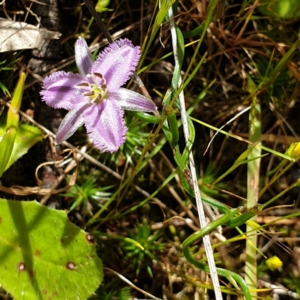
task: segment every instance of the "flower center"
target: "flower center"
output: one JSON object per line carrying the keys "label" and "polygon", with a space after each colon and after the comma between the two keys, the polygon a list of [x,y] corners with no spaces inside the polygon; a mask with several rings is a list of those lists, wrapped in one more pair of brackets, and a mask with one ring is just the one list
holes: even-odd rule
{"label": "flower center", "polygon": [[107,97],[107,88],[106,81],[102,74],[98,73],[91,73],[93,74],[88,74],[87,77],[88,82],[84,82],[77,85],[80,89],[80,91],[84,97],[89,97],[89,102],[92,104],[99,103]]}

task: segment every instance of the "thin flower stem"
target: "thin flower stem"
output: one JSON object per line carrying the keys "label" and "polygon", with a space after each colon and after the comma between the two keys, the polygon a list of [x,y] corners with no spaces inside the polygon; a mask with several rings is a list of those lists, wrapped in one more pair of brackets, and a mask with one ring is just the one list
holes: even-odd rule
{"label": "thin flower stem", "polygon": [[113,43],[113,40],[111,35],[102,21],[99,15],[94,8],[94,7],[90,1],[91,0],[84,0],[85,3],[88,9],[94,18],[96,23],[99,27],[103,33],[104,35],[107,39],[109,43]]}
{"label": "thin flower stem", "polygon": [[[213,252],[209,236],[205,235],[203,238],[204,247],[205,249],[208,262],[210,268],[210,272],[214,288],[215,294],[217,300],[223,300],[222,295],[220,287],[219,280],[214,259]],[[203,228],[207,226],[203,205],[197,179],[193,155],[190,151],[189,158],[189,163],[191,175],[195,196],[199,217],[201,228]],[[169,10],[170,27],[172,39],[173,50],[174,54],[175,64],[179,65],[178,56],[178,48],[177,37],[174,20],[173,11],[172,6]],[[186,144],[189,140],[189,133],[185,103],[183,90],[179,94],[180,107],[181,117]],[[179,73],[177,88],[181,87],[182,79]]]}
{"label": "thin flower stem", "polygon": [[[261,109],[260,104],[255,94],[253,96],[251,108],[250,112],[249,123],[250,130],[249,131],[249,142],[257,143],[255,147],[247,146],[252,149],[248,156],[247,171],[247,208],[250,209],[257,205],[259,197],[259,180],[261,156],[261,149],[260,145],[261,135]],[[253,230],[249,223],[247,223],[246,231],[248,236],[246,242],[246,253],[245,276],[245,280],[247,284],[251,290],[251,295],[252,299],[257,299],[257,249],[257,232]],[[252,220],[256,220],[254,216]]]}

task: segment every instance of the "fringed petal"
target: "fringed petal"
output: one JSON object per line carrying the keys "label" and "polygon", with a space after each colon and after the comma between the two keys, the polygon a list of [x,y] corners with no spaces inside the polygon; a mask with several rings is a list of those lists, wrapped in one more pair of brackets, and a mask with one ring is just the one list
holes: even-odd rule
{"label": "fringed petal", "polygon": [[69,110],[74,108],[78,102],[84,101],[84,97],[81,95],[76,87],[77,84],[81,83],[87,79],[78,74],[68,73],[61,71],[53,73],[49,76],[44,79],[43,84],[43,88],[40,93],[43,101],[44,101],[50,106],[54,108],[63,108]]}
{"label": "fringed petal", "polygon": [[157,110],[157,108],[154,103],[153,101],[152,101],[140,94],[125,88],[120,88],[119,90],[113,93],[109,93],[109,99],[112,98],[117,101],[119,106],[123,109],[132,111],[136,111],[153,112]]}
{"label": "fringed petal", "polygon": [[90,73],[92,69],[93,63],[94,62],[90,51],[86,42],[83,38],[79,37],[76,42],[75,47],[75,56],[76,64],[78,68],[79,72],[82,76],[85,76]]}
{"label": "fringed petal", "polygon": [[96,147],[105,153],[107,151],[111,153],[117,151],[124,142],[127,130],[125,123],[123,119],[123,112],[115,101],[106,99],[100,103],[92,107],[85,111],[85,123],[87,131],[89,136],[93,141]]}
{"label": "fringed petal", "polygon": [[127,39],[121,39],[107,46],[100,54],[97,59],[93,65],[92,72],[102,74],[106,80],[108,91],[114,92],[128,80],[135,70],[139,60],[140,56],[140,49],[138,46],[134,47],[132,43]]}
{"label": "fringed petal", "polygon": [[86,104],[79,105],[74,109],[70,111],[67,114],[60,125],[60,126],[56,135],[56,137],[55,141],[58,145],[64,141],[74,134],[74,133],[80,126],[84,124],[85,120],[84,119],[84,111],[88,109],[88,108],[92,105],[84,103]]}

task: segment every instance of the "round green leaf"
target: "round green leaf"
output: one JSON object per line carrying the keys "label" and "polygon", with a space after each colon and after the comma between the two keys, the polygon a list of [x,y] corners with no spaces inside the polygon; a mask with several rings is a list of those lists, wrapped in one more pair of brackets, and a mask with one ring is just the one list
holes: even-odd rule
{"label": "round green leaf", "polygon": [[92,237],[69,221],[65,212],[51,209],[41,205],[36,202],[11,201],[0,199],[0,282],[5,290],[18,300],[52,299],[85,299],[91,295],[101,283],[103,276],[102,262],[97,256],[95,247]]}

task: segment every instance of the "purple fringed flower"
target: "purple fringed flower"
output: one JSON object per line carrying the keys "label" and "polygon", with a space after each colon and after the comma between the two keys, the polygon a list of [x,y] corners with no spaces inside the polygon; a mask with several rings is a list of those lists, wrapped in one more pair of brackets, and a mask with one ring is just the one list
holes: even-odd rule
{"label": "purple fringed flower", "polygon": [[116,152],[124,142],[127,130],[123,117],[123,109],[134,111],[154,112],[156,108],[153,102],[140,94],[130,90],[121,87],[130,77],[135,70],[139,60],[140,55],[140,51],[139,47],[134,47],[132,43],[127,39],[121,39],[111,44],[102,51],[95,62],[93,60],[87,44],[83,38],[79,38],[75,45],[75,58],[80,74],[67,73],[62,71],[56,72],[45,78],[43,82],[43,89],[41,92],[42,99],[50,106],[70,110],[63,120],[58,130],[56,137],[56,143],[61,143],[71,136],[81,125],[85,124],[89,136],[93,141],[96,147],[103,151]]}

